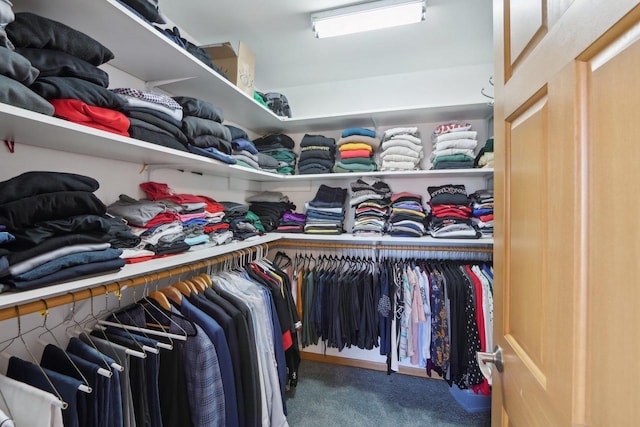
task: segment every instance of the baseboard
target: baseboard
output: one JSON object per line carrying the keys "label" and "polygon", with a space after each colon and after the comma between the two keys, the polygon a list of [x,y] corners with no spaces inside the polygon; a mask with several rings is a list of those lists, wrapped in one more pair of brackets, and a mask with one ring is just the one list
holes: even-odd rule
{"label": "baseboard", "polygon": [[[332,364],[337,365],[355,367],[379,371],[387,372],[387,364],[380,362],[367,361],[349,358],[315,353],[302,351],[301,356],[302,360],[307,360]],[[427,376],[425,369],[402,366],[400,366],[397,373],[401,374],[432,379],[443,379],[434,372],[432,377]]]}

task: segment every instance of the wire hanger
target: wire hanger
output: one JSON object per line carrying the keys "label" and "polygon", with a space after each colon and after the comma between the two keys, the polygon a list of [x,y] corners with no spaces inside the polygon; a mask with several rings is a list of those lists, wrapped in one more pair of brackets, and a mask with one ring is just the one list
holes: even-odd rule
{"label": "wire hanger", "polygon": [[[129,348],[127,349],[135,352],[137,357],[143,358],[147,357],[146,351],[156,354],[159,353],[157,349],[139,343],[133,335],[129,331],[126,325],[122,324],[116,315],[112,318],[117,322],[108,322],[112,324],[105,325],[101,324],[105,320],[98,318],[97,322],[94,326],[94,330],[98,330],[102,331],[103,336],[108,337],[105,326],[112,326],[117,328],[124,329],[128,336],[142,352]],[[113,292],[118,301],[117,309],[121,309],[120,302],[122,296],[120,282],[115,282],[119,289]],[[105,293],[105,309],[99,313],[99,315],[108,314],[113,314],[112,311],[108,309],[108,293]]]}
{"label": "wire hanger", "polygon": [[[79,390],[88,393],[92,393],[92,388],[89,384],[87,379],[73,360],[60,343],[55,335],[47,325],[47,320],[49,315],[49,311],[48,306],[45,300],[41,300],[45,306],[45,309],[42,315],[44,319],[43,323],[41,327],[45,329],[45,332],[44,332],[38,336],[38,340],[42,345],[46,347],[49,343],[44,342],[41,338],[44,334],[48,333],[53,339],[57,347],[62,350],[65,356],[70,363],[78,374],[84,383],[84,385],[80,385]],[[108,377],[112,374],[108,371],[109,373]]]}
{"label": "wire hanger", "polygon": [[[72,300],[72,305],[71,312],[69,318],[65,321],[69,321],[74,323],[71,327],[79,327],[79,335],[82,335],[87,338],[88,344],[93,347],[103,360],[105,365],[106,366],[115,369],[120,372],[124,372],[124,367],[122,366],[122,362],[115,351],[111,351],[115,356],[117,362],[113,361],[110,365],[105,357],[105,356],[97,347],[91,338],[91,335],[86,332],[80,324],[76,321],[75,317],[76,301],[74,293],[70,292]],[[93,299],[92,297],[91,304],[91,309],[93,313]],[[111,341],[107,343],[113,350]],[[66,329],[67,336],[70,336],[68,332],[69,328]],[[93,296],[93,294],[90,289],[90,294]]]}
{"label": "wire hanger", "polygon": [[[98,321],[98,325],[103,326],[109,326],[125,330],[127,334],[138,346],[144,350],[156,354],[160,353],[157,348],[156,348],[145,345],[137,341],[131,333],[131,331],[166,337],[169,337],[180,340],[186,340],[186,337],[180,335],[167,332],[144,328],[140,327],[121,323],[116,313],[112,313],[112,317],[115,321],[115,322],[99,319]],[[121,311],[121,299],[122,297],[120,284],[117,283],[119,289],[116,295],[118,299],[118,304],[117,311]],[[129,314],[125,310],[125,314]]]}
{"label": "wire hanger", "polygon": [[[44,369],[40,365],[28,346],[24,339],[23,334],[21,327],[21,314],[19,310],[19,306],[15,305],[16,315],[18,330],[18,334],[12,338],[8,340],[1,342],[3,343],[9,341],[7,345],[0,350],[0,355],[8,359],[14,356],[6,354],[5,351],[15,340],[15,339],[19,339],[22,343],[27,352],[31,358],[33,363],[36,365],[43,375],[45,379],[51,388],[61,404],[63,410],[68,408],[68,403],[64,401],[61,395],[49,377]],[[34,330],[38,328],[34,328]]]}

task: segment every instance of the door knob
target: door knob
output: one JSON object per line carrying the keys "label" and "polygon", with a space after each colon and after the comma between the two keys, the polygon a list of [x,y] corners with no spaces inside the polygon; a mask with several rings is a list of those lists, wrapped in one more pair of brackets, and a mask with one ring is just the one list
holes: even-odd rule
{"label": "door knob", "polygon": [[496,345],[493,353],[485,352],[477,352],[477,359],[481,367],[489,363],[493,364],[496,368],[498,372],[503,372],[503,364],[502,351],[500,346]]}

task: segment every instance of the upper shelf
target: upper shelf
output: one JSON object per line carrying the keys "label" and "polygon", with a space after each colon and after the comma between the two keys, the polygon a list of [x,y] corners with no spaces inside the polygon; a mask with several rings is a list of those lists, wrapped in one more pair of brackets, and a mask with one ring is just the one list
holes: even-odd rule
{"label": "upper shelf", "polygon": [[150,86],[155,86],[176,95],[196,97],[210,102],[223,108],[226,119],[246,129],[262,134],[278,132],[291,133],[315,132],[353,127],[370,127],[444,121],[454,119],[476,120],[489,118],[493,109],[485,103],[466,105],[438,106],[420,106],[379,111],[363,111],[318,117],[280,118],[231,83],[164,36],[150,25],[115,0],[55,0],[22,0],[14,6],[15,11],[29,11],[66,24],[93,37],[111,50],[115,57],[109,64],[146,82]]}
{"label": "upper shelf", "polygon": [[492,175],[493,169],[444,170],[398,171],[304,175],[283,175],[228,164],[201,156],[126,137],[9,105],[0,103],[0,138],[28,145],[108,159],[137,163],[153,168],[165,168],[178,169],[210,175],[264,182],[304,181],[351,178],[355,176],[421,177],[426,176],[451,177],[457,176],[488,177]]}

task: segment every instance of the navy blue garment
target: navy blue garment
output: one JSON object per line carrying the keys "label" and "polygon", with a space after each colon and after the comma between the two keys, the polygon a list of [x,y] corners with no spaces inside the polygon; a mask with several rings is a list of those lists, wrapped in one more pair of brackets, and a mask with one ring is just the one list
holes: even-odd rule
{"label": "navy blue garment", "polygon": [[212,302],[224,310],[233,320],[238,336],[238,344],[240,348],[238,355],[240,359],[245,408],[245,419],[247,427],[259,427],[261,424],[261,405],[258,360],[257,350],[252,328],[249,327],[246,315],[231,302],[215,292],[212,288],[205,289],[205,297]]}
{"label": "navy blue garment", "polygon": [[52,274],[63,269],[78,265],[86,264],[96,262],[109,261],[119,258],[122,253],[122,249],[109,248],[108,249],[95,251],[79,252],[59,257],[38,266],[25,272],[14,276],[14,280],[21,280],[25,281],[38,279]]}
{"label": "navy blue garment", "polygon": [[228,164],[235,164],[237,163],[236,159],[220,151],[213,147],[201,148],[191,144],[187,145],[188,150],[192,153],[211,158],[221,161]]}
{"label": "navy blue garment", "polygon": [[238,412],[238,422],[241,427],[246,426],[245,416],[246,412],[245,407],[244,395],[241,369],[240,354],[241,352],[238,341],[238,336],[235,325],[232,318],[223,309],[207,299],[204,294],[192,295],[187,299],[206,314],[212,318],[223,328],[230,352],[233,369],[234,379],[236,390],[236,397]]}
{"label": "navy blue garment", "polygon": [[112,372],[111,378],[105,378],[107,381],[108,397],[101,399],[101,405],[100,412],[103,416],[101,417],[102,425],[109,427],[123,427],[123,417],[122,400],[120,382],[120,372],[110,366],[116,362],[108,356],[103,354],[88,344],[76,337],[72,337],[67,346],[67,352],[74,354],[86,360],[108,369]]}
{"label": "navy blue garment", "polygon": [[107,273],[119,270],[125,265],[125,261],[121,258],[117,258],[112,260],[78,265],[60,270],[47,276],[37,279],[24,281],[10,280],[5,280],[19,290],[26,290],[50,285],[64,281],[71,280],[75,280],[84,277]]}
{"label": "navy blue garment", "polygon": [[276,357],[277,367],[284,414],[287,415],[286,400],[286,388],[287,372],[284,348],[280,324],[273,299],[271,293],[268,289],[264,288],[262,290],[268,302],[267,306],[270,312],[272,325],[275,357]]}
{"label": "navy blue garment", "polygon": [[42,368],[55,388],[53,389],[42,372],[40,367],[30,362],[14,357],[10,357],[6,375],[10,378],[17,380],[53,394],[57,395],[56,390],[63,401],[67,403],[68,407],[62,411],[64,427],[82,427],[87,424],[80,425],[78,417],[78,395],[83,392],[77,390],[83,382],[57,372]]}
{"label": "navy blue garment", "polygon": [[99,423],[99,415],[98,410],[100,397],[105,394],[104,385],[98,378],[99,374],[97,372],[99,366],[84,360],[73,354],[66,354],[64,350],[54,345],[49,344],[44,349],[40,363],[43,368],[46,368],[77,379],[84,382],[86,378],[87,385],[93,389],[91,393],[85,393],[78,397],[78,414],[80,425],[92,425],[97,426]]}
{"label": "navy blue garment", "polygon": [[[136,426],[151,426],[151,418],[148,400],[148,392],[146,376],[146,364],[147,358],[143,359],[136,357],[129,358],[130,367],[129,376],[130,386],[133,403],[134,415]],[[140,352],[144,352],[140,344],[130,338],[126,338],[113,334],[106,334],[108,340],[117,344]],[[94,331],[90,334],[99,338],[101,333]]]}
{"label": "navy blue garment", "polygon": [[227,427],[237,427],[239,424],[237,403],[235,397],[236,393],[232,362],[228,344],[222,327],[214,320],[192,304],[187,298],[183,298],[181,302],[180,309],[181,313],[187,318],[201,327],[214,345],[217,353],[219,366],[223,384],[225,403],[225,419]]}
{"label": "navy blue garment", "polygon": [[[150,418],[153,426],[162,427],[162,417],[160,405],[160,399],[158,383],[160,362],[160,356],[151,352],[146,352],[147,356],[145,360],[145,373],[147,396],[147,400]],[[119,336],[125,339],[134,339],[139,343],[150,347],[157,348],[157,341],[150,338],[133,333],[120,329],[109,327],[106,334]]]}

